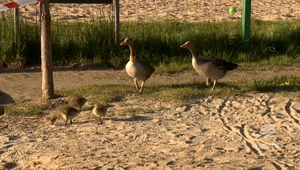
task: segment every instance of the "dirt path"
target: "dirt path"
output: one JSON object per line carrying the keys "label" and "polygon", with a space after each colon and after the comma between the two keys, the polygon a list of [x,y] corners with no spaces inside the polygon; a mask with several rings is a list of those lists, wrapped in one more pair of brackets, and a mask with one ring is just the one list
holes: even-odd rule
{"label": "dirt path", "polygon": [[[85,85],[94,84],[133,84],[132,80],[123,69],[100,68],[90,67],[85,67],[81,68],[57,68],[54,72],[54,76],[55,90],[60,90],[72,88]],[[0,91],[9,95],[12,99],[16,98],[17,99],[23,98],[24,99],[31,98],[41,93],[41,73],[39,69],[31,69],[33,70],[11,71],[0,70]],[[277,71],[262,68],[260,69],[239,69],[229,73],[219,82],[238,81],[249,81],[262,78],[271,78],[275,76],[291,75],[300,76],[300,67],[294,66],[288,66],[275,70]],[[190,71],[186,71],[179,73],[172,74],[164,73],[156,73],[148,80],[146,85],[153,84],[183,83],[194,82],[202,83],[204,77],[200,77],[194,70]]]}
{"label": "dirt path", "polygon": [[[89,110],[83,111],[72,125],[63,126],[62,120],[53,126],[44,118],[31,118],[11,117],[4,115],[0,117],[0,169],[153,169],[247,169],[251,168],[276,169],[300,169],[300,123],[300,102],[296,100],[280,97],[270,94],[251,93],[240,96],[220,98],[212,96],[197,99],[186,105],[180,106],[170,103],[163,103],[156,101],[136,101],[133,96],[122,101],[114,103],[115,107],[109,109],[108,118],[103,125],[99,125]],[[54,73],[56,89],[64,89],[87,84],[100,83],[109,83],[116,84],[121,83],[132,84],[132,81],[123,70],[75,70],[69,71],[61,70]],[[9,73],[0,73],[1,91],[15,100],[26,98],[39,93],[40,87],[40,72]],[[268,71],[239,70],[233,72],[221,81],[228,81],[247,80],[262,77],[270,77],[278,75],[299,75],[297,68],[290,68],[276,72]],[[184,72],[179,74],[157,74],[149,79],[149,84],[160,83],[173,83],[203,80],[193,72]],[[128,109],[135,110],[133,117],[117,116],[121,111]]]}

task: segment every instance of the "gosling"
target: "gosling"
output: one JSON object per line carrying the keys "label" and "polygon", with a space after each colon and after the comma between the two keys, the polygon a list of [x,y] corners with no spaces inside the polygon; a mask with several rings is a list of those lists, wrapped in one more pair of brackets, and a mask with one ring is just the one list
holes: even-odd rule
{"label": "gosling", "polygon": [[76,97],[72,97],[68,102],[68,105],[77,109],[80,111],[81,111],[82,107],[86,104],[87,100],[86,98],[79,96],[74,96]]}
{"label": "gosling", "polygon": [[104,117],[106,116],[107,110],[107,106],[106,106],[99,104],[95,104],[93,110],[92,108],[92,113],[97,117],[99,118],[99,123],[102,124],[103,124]]}
{"label": "gosling", "polygon": [[66,105],[64,106],[62,106],[58,108],[55,112],[49,119],[50,120],[52,125],[56,122],[57,119],[63,118],[65,120],[65,124],[63,125],[67,125],[67,121],[70,120],[70,124],[74,123],[72,122],[73,118],[74,118],[79,115],[80,111],[73,107]]}

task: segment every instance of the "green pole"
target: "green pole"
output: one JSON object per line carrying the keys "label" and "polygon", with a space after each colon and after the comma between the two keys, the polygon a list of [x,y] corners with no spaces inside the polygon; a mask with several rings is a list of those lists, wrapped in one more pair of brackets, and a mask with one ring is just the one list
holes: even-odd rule
{"label": "green pole", "polygon": [[250,45],[250,29],[251,25],[250,27],[251,21],[251,0],[243,0],[243,9],[242,24],[243,40],[244,47],[247,49],[249,49]]}

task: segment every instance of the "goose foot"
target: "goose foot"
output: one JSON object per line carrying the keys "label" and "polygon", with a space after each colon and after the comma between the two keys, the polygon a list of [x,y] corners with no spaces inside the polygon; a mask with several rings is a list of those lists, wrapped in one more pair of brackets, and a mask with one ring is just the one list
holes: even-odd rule
{"label": "goose foot", "polygon": [[210,86],[211,82],[211,79],[207,78],[206,81],[206,86]]}

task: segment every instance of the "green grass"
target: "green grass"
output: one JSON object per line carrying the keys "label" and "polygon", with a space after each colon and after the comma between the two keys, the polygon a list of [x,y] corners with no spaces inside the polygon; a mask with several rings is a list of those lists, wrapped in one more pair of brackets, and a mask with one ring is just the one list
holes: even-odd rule
{"label": "green grass", "polygon": [[[70,96],[81,95],[87,97],[90,103],[99,103],[108,104],[114,102],[118,102],[124,106],[128,106],[123,102],[127,99],[134,99],[140,102],[150,101],[155,102],[174,103],[178,105],[189,103],[194,99],[203,98],[207,96],[222,97],[226,97],[242,95],[254,91],[264,93],[269,93],[296,98],[300,98],[300,77],[290,76],[282,76],[269,79],[263,79],[245,82],[243,81],[238,82],[218,83],[214,91],[210,91],[210,87],[206,87],[204,83],[169,84],[167,85],[148,85],[143,94],[137,93],[132,85],[117,85],[105,84],[84,86],[77,88],[61,91],[57,91],[57,93]],[[16,104],[11,104],[6,106],[7,113],[11,115],[39,116],[44,114],[41,113],[48,107],[44,104],[32,104],[24,102]],[[119,113],[120,116],[131,116],[138,112],[150,113],[154,111],[150,109],[132,108],[128,108]]]}
{"label": "green grass", "polygon": [[63,93],[69,96],[89,96],[88,100],[92,103],[97,103],[99,102],[105,104],[109,103],[109,102],[122,100],[126,96],[134,93],[134,89],[132,86],[126,85],[113,85],[109,84],[105,85],[106,84],[102,85],[91,85],[79,87],[80,88],[71,89],[64,91],[60,91],[57,93]]}
{"label": "green grass", "polygon": [[166,102],[182,103],[189,102],[193,99],[200,98],[207,96],[217,96],[221,97],[241,95],[246,93],[255,91],[265,93],[275,93],[294,96],[300,96],[300,77],[290,76],[282,76],[269,79],[264,79],[249,81],[248,82],[242,81],[234,82],[218,83],[214,91],[210,91],[210,87],[206,87],[204,83],[196,83],[157,85],[148,85],[146,89],[144,94],[137,93],[132,85],[105,85],[107,84],[84,86],[79,88],[73,89],[68,90],[63,92],[69,95],[82,95],[89,96],[93,102],[101,102],[105,103],[114,102],[120,102],[126,98],[135,98],[142,102],[145,100],[150,100]]}
{"label": "green grass", "polygon": [[5,107],[6,111],[9,115],[20,116],[42,116],[43,114],[43,109],[44,111],[47,107],[46,105],[42,104],[25,105],[23,104],[10,104]]}
{"label": "green grass", "polygon": [[[174,72],[185,70],[191,61],[189,52],[185,49],[181,49],[179,46],[189,39],[195,43],[199,53],[199,57],[216,57],[240,63],[265,63],[276,65],[299,62],[300,54],[300,24],[299,20],[285,21],[268,21],[252,20],[251,43],[251,49],[248,51],[242,48],[241,27],[241,22],[210,22],[188,23],[172,21],[158,22],[121,22],[121,39],[127,37],[131,37],[135,40],[137,55],[143,61],[152,63],[158,70],[163,72],[167,71]],[[124,66],[129,57],[129,51],[128,47],[122,47],[114,43],[114,23],[105,21],[97,21],[93,23],[64,23],[52,22],[52,28],[53,50],[53,61],[55,65],[65,65],[73,63],[95,63],[105,66]],[[18,56],[20,60],[24,59],[26,65],[40,65],[40,31],[38,25],[22,23],[20,33],[20,43],[17,47],[13,41],[13,24],[12,19],[8,16],[3,16],[0,25],[0,59],[4,65],[14,62]]]}

